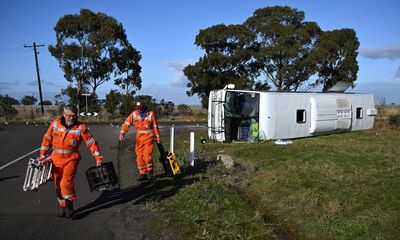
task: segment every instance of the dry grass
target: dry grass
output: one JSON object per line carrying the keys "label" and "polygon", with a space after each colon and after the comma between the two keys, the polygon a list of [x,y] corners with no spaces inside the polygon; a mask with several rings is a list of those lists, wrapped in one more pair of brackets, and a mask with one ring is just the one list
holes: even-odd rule
{"label": "dry grass", "polygon": [[[40,105],[14,105],[13,107],[19,112],[12,120],[7,122],[27,122],[25,121],[34,122],[46,122],[51,121],[62,114],[61,106],[51,105],[44,105],[44,114],[42,114]],[[184,122],[205,121],[207,120],[207,110],[202,108],[201,105],[188,105],[192,110],[192,115],[181,115],[176,109],[170,116],[166,116],[162,118],[159,118],[159,120],[164,121],[180,121]],[[103,109],[99,112],[97,117],[80,117],[86,122],[94,122],[92,123],[101,122],[120,122],[124,121],[126,116],[114,117],[110,116],[110,114]],[[5,121],[1,115],[0,117],[0,121]]]}
{"label": "dry grass", "polygon": [[400,114],[400,105],[377,105],[376,107],[378,111],[378,116],[381,117],[387,117],[391,115],[396,115]]}

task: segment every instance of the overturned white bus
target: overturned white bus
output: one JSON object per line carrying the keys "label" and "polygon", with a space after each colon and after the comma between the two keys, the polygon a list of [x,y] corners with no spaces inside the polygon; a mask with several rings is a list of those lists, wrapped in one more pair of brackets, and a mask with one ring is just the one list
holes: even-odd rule
{"label": "overturned white bus", "polygon": [[229,142],[234,141],[248,141],[250,124],[252,119],[256,120],[259,124],[259,139],[263,140],[278,139],[289,139],[306,137],[332,133],[345,132],[368,129],[373,127],[374,117],[377,113],[374,103],[374,98],[373,94],[344,93],[344,89],[339,92],[318,93],[306,92],[268,92],[244,90],[235,90],[234,85],[230,84],[223,89],[211,91],[209,96],[208,117],[208,132],[209,138],[213,140]]}

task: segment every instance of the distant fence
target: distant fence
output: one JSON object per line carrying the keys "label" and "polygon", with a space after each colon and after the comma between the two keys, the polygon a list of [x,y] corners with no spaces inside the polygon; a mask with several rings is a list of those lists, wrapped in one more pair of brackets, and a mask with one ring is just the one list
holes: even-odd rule
{"label": "distant fence", "polygon": [[[44,113],[42,113],[40,105],[12,105],[18,111],[17,115],[13,117],[13,121],[49,121],[54,119],[62,114],[62,110],[60,106],[54,105],[44,105]],[[88,120],[104,121],[108,121],[112,119],[117,120],[111,117],[105,110],[101,110],[98,114],[100,114],[95,118],[92,117]],[[193,115],[200,114],[206,115],[208,110],[202,109],[201,105],[188,105],[192,110]],[[168,120],[171,120],[171,118],[178,120],[185,116],[180,115],[178,111],[175,106],[175,112],[170,116],[165,118]],[[5,121],[4,116],[0,116],[0,121]],[[121,119],[116,119],[121,121],[125,119],[126,116],[121,116]],[[186,119],[187,117],[183,118]]]}
{"label": "distant fence", "polygon": [[19,113],[15,116],[15,120],[37,120],[39,121],[44,120],[48,120],[60,115],[59,108],[59,106],[53,105],[45,105],[43,106],[44,110],[44,113],[42,113],[40,105],[15,105],[13,106],[18,112]]}

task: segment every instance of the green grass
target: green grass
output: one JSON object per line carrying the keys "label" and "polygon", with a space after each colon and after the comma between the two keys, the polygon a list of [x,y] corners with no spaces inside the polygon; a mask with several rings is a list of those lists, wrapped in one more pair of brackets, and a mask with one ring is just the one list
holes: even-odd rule
{"label": "green grass", "polygon": [[164,215],[162,219],[169,226],[175,226],[180,231],[173,233],[181,239],[190,236],[202,239],[262,239],[275,236],[273,232],[294,239],[397,239],[400,235],[399,225],[400,219],[400,131],[391,129],[374,129],[366,131],[339,134],[294,140],[292,145],[276,145],[270,142],[251,144],[234,144],[208,143],[203,154],[210,156],[215,155],[222,151],[235,159],[235,170],[225,170],[222,164],[212,165],[205,174],[200,174],[204,180],[185,187],[170,199],[160,203],[158,207]]}
{"label": "green grass", "polygon": [[279,223],[298,234],[298,238],[315,239],[372,239],[376,238],[393,239],[399,236],[398,224],[400,219],[400,194],[396,189],[400,189],[400,150],[397,146],[400,139],[399,132],[370,130],[363,132],[326,136],[296,140],[293,145],[285,146],[279,146],[268,144],[262,148],[256,145],[247,147],[246,151],[239,149],[233,149],[232,154],[243,161],[250,161],[260,169],[259,173],[255,175],[249,187],[249,193],[258,196],[257,206]]}
{"label": "green grass", "polygon": [[186,187],[173,197],[164,205],[158,210],[162,217],[158,214],[156,219],[151,219],[151,229],[163,230],[164,237],[168,239],[274,239],[275,234],[273,233],[271,228],[266,227],[259,213],[254,210],[252,206],[233,191],[225,186],[221,185],[217,182],[208,179],[204,179]]}

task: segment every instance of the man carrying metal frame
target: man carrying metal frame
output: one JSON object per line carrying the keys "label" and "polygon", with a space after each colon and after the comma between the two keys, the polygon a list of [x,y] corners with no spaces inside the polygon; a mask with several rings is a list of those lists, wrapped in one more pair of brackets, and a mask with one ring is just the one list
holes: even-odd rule
{"label": "man carrying metal frame", "polygon": [[47,131],[43,138],[40,150],[40,158],[45,158],[48,152],[52,150],[50,157],[53,163],[52,174],[58,199],[58,202],[61,207],[60,217],[64,217],[69,218],[73,216],[73,201],[76,200],[74,185],[74,178],[79,161],[81,157],[78,151],[79,146],[83,140],[88,148],[90,150],[96,161],[96,166],[101,166],[103,157],[100,152],[99,147],[92,135],[85,124],[77,120],[78,109],[72,105],[68,105],[64,107],[63,116],[53,121]]}

